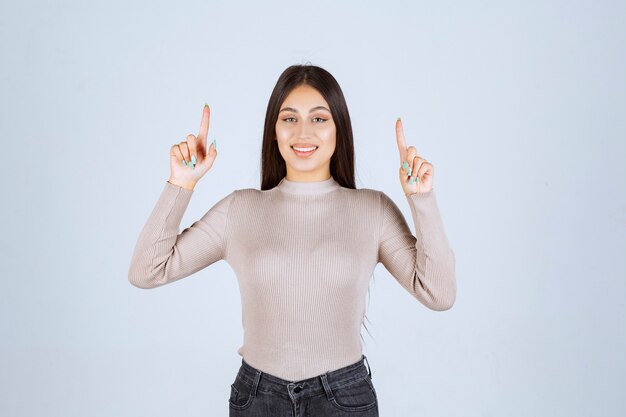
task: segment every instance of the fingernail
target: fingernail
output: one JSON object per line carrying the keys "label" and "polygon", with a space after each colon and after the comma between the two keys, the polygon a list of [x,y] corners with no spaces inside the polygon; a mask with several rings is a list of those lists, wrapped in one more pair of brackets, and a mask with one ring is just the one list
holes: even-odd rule
{"label": "fingernail", "polygon": [[408,165],[408,162],[404,161],[402,165],[403,170],[404,169],[407,169]]}
{"label": "fingernail", "polygon": [[183,161],[182,161],[184,165],[187,165],[187,163],[183,158]]}
{"label": "fingernail", "polygon": [[197,160],[196,159],[195,155],[192,155],[191,160],[192,164],[194,164],[195,165]]}
{"label": "fingernail", "polygon": [[213,142],[214,148],[215,149],[217,149],[216,144],[216,138]]}
{"label": "fingernail", "polygon": [[409,184],[413,184],[414,183],[414,179],[415,178],[411,177],[409,183]]}
{"label": "fingernail", "polygon": [[399,115],[397,118],[398,121],[401,121],[401,117]]}
{"label": "fingernail", "polygon": [[416,177],[415,180],[416,183],[419,183],[419,177]]}
{"label": "fingernail", "polygon": [[406,174],[410,176],[412,172],[412,168],[410,168],[408,174]]}
{"label": "fingernail", "polygon": [[208,107],[208,104],[206,103],[203,105],[206,107]]}

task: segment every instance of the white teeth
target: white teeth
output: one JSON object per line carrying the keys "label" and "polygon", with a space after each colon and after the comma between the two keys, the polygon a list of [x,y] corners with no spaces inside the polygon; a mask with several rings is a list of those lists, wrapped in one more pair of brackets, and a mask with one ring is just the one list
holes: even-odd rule
{"label": "white teeth", "polygon": [[294,149],[301,152],[308,152],[317,149],[317,147],[307,148],[301,148],[293,147],[293,149]]}

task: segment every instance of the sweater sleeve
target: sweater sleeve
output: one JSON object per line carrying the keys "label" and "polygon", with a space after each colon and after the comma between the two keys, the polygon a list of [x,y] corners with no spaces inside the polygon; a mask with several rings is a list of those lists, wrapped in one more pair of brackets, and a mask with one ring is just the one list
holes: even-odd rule
{"label": "sweater sleeve", "polygon": [[147,289],[161,286],[188,276],[225,257],[225,251],[227,240],[228,212],[236,190],[219,201],[199,219],[179,233],[180,223],[194,191],[167,182],[154,208],[140,234],[132,257],[128,274],[128,281],[136,287]]}
{"label": "sweater sleeve", "polygon": [[401,211],[387,195],[381,192],[382,214],[378,255],[378,260],[408,292],[428,308],[438,311],[448,310],[454,305],[456,295],[455,256],[446,236],[436,199],[435,189],[428,192],[411,194],[406,197],[410,207],[416,234],[412,234]]}

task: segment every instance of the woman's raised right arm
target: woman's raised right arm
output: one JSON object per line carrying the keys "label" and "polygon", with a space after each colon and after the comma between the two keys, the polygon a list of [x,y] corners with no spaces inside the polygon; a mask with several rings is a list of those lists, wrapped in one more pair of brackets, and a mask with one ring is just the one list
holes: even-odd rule
{"label": "woman's raised right arm", "polygon": [[186,140],[170,147],[170,177],[140,235],[132,258],[128,276],[130,282],[140,288],[154,288],[187,276],[223,257],[228,219],[228,210],[236,192],[231,193],[216,204],[199,220],[179,234],[180,224],[196,184],[203,175],[210,170],[217,155],[215,140],[207,150],[206,146],[210,119],[210,107],[206,104],[204,105],[199,135],[188,134]]}

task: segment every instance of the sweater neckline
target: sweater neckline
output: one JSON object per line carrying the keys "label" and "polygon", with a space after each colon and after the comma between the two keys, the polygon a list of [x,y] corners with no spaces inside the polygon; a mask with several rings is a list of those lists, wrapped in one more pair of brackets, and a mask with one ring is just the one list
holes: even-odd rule
{"label": "sweater neckline", "polygon": [[277,185],[277,187],[280,191],[291,194],[304,195],[316,195],[328,193],[341,187],[339,183],[331,176],[331,177],[325,180],[317,181],[294,181],[288,180],[285,176]]}

